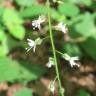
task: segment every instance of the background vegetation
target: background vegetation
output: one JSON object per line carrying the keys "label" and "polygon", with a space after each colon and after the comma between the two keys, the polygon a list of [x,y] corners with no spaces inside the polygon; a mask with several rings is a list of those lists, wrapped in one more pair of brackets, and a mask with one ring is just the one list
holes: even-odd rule
{"label": "background vegetation", "polygon": [[[26,52],[25,48],[27,47],[27,38],[36,39],[37,37],[41,37],[42,38],[48,36],[48,25],[45,23],[46,26],[42,25],[42,29],[39,31],[38,29],[34,30],[33,29],[31,24],[34,19],[39,18],[37,17],[43,14],[43,15],[47,16],[47,13],[46,0],[0,0],[0,80],[1,84],[0,85],[1,94],[0,96],[51,96],[47,94],[51,94],[47,89],[47,87],[45,91],[42,87],[39,90],[43,90],[44,92],[43,94],[38,92],[38,86],[39,88],[41,86],[48,87],[49,82],[54,76],[54,68],[50,69],[46,68],[46,64],[48,61],[49,53],[51,56],[51,47],[49,39],[46,39],[43,44],[39,46],[36,50],[36,53],[31,52],[33,51]],[[65,61],[58,55],[58,58],[60,65],[62,81],[66,91],[64,96],[96,96],[96,63],[95,65],[96,57],[96,0],[62,0],[61,3],[57,0],[50,0],[52,24],[55,25],[59,22],[63,22],[67,25],[68,29],[68,34],[64,35],[63,36],[61,32],[53,30],[56,47],[59,50],[63,53],[66,52],[70,55],[73,56],[79,56],[81,59],[81,65],[80,69],[71,69]],[[84,81],[80,81],[81,79],[83,73],[83,78],[87,83],[86,85]],[[91,87],[90,89],[90,81],[93,84]],[[37,83],[40,82],[42,81],[42,84]],[[73,80],[74,81],[70,81],[69,79]],[[84,67],[87,66],[87,69]],[[74,76],[78,76],[75,78]],[[86,81],[86,77],[88,80]],[[16,92],[13,90],[17,90]],[[75,81],[75,86],[74,84]]]}

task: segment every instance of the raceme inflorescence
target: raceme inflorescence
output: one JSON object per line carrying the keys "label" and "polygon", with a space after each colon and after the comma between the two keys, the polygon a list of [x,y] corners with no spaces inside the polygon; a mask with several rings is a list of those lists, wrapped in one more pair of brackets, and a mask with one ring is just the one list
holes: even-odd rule
{"label": "raceme inflorescence", "polygon": [[[66,53],[61,53],[61,52],[56,50],[54,43],[53,34],[51,20],[51,15],[50,15],[51,13],[50,8],[50,4],[49,0],[47,0],[48,15],[47,16],[43,15],[40,15],[37,19],[32,21],[32,25],[33,29],[38,28],[40,30],[41,30],[41,26],[45,21],[46,23],[46,18],[48,18],[48,24],[49,36],[52,47],[52,51],[53,55],[51,58],[49,55],[49,60],[47,64],[46,65],[48,68],[55,67],[56,72],[56,76],[55,79],[50,82],[50,87],[49,85],[50,93],[51,91],[54,95],[55,87],[55,83],[56,79],[58,81],[59,89],[60,96],[64,96],[64,89],[61,83],[60,77],[59,75],[59,71],[57,61],[56,53],[59,53],[63,59],[64,59],[69,62],[70,66],[73,68],[75,66],[80,67],[80,66],[76,61],[80,60],[79,59],[78,56],[70,57],[72,56],[70,56]],[[36,47],[39,45],[41,45],[44,40],[44,38],[42,38],[38,37],[37,39],[33,40],[28,38],[27,40],[28,42],[28,46],[30,47],[26,48],[27,52],[31,50],[32,49],[34,53],[36,51]],[[56,26],[55,24],[55,30],[61,31],[63,34],[63,35],[67,33],[68,32],[68,28],[66,24],[62,21],[63,22],[58,22]]]}

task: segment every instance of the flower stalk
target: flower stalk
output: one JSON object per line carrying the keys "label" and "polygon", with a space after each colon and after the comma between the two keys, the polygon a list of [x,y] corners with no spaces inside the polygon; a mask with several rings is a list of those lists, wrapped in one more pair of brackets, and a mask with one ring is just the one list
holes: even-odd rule
{"label": "flower stalk", "polygon": [[63,88],[62,87],[60,78],[58,66],[57,62],[56,51],[54,43],[52,31],[51,23],[51,19],[50,12],[51,14],[50,9],[49,0],[47,0],[48,14],[48,19],[49,27],[50,39],[52,47],[53,55],[55,67],[57,78],[60,90],[60,96],[64,96],[64,93],[62,91]]}

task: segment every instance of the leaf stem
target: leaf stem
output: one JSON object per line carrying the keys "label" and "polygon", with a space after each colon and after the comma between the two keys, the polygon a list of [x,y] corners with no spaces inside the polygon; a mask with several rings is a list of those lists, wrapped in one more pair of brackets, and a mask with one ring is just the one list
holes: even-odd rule
{"label": "leaf stem", "polygon": [[48,21],[49,25],[50,39],[51,43],[53,52],[54,60],[56,73],[58,81],[58,82],[60,89],[60,96],[64,96],[63,92],[62,91],[62,87],[59,73],[58,64],[57,63],[56,52],[54,43],[52,31],[51,22],[50,9],[49,0],[47,0],[48,12]]}

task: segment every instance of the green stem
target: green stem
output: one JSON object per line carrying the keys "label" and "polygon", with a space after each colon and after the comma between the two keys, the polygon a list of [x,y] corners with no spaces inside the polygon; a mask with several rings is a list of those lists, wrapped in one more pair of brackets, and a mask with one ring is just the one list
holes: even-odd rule
{"label": "green stem", "polygon": [[63,56],[64,54],[61,52],[57,50],[56,51],[57,53]]}
{"label": "green stem", "polygon": [[61,92],[62,91],[62,87],[59,73],[57,61],[55,47],[53,37],[51,23],[50,10],[49,0],[47,0],[48,12],[48,20],[49,26],[50,38],[53,52],[54,60],[56,73],[58,81],[59,87],[60,87],[60,95],[63,96],[64,96],[63,92]]}
{"label": "green stem", "polygon": [[50,38],[50,36],[49,36],[42,38],[42,40],[44,40]]}

